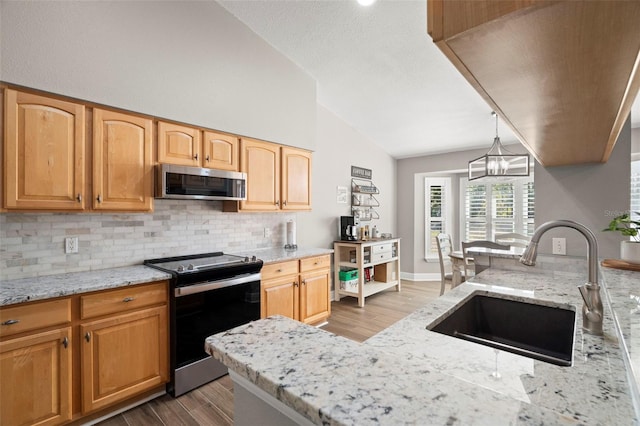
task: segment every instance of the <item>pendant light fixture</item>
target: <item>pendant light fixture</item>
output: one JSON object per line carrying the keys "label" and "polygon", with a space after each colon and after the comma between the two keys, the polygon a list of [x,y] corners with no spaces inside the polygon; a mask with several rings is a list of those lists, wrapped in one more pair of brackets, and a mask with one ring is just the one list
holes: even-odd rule
{"label": "pendant light fixture", "polygon": [[492,116],[494,116],[496,121],[496,135],[489,151],[483,156],[468,162],[468,179],[471,180],[488,177],[518,177],[529,176],[529,154],[515,154],[510,152],[503,147],[498,136],[498,117],[496,112],[492,112]]}

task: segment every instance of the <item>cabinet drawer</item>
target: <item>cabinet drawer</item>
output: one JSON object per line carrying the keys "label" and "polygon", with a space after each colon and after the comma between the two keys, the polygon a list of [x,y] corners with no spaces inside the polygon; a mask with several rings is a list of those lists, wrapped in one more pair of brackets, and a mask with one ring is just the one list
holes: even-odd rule
{"label": "cabinet drawer", "polygon": [[81,319],[90,318],[108,314],[117,313],[125,311],[167,302],[167,285],[165,281],[152,284],[125,288],[117,290],[110,290],[83,296],[80,299],[80,311]]}
{"label": "cabinet drawer", "polygon": [[386,252],[373,254],[372,253],[371,262],[375,262],[383,260],[388,260],[392,258],[392,252],[388,251],[390,252]]}
{"label": "cabinet drawer", "polygon": [[385,243],[383,244],[379,244],[371,246],[371,251],[374,255],[379,253],[390,252],[392,251],[392,243]]}
{"label": "cabinet drawer", "polygon": [[331,259],[329,255],[322,255],[324,256],[319,256],[302,259],[300,261],[300,272],[304,272],[319,269],[325,269],[330,268]]}
{"label": "cabinet drawer", "polygon": [[71,321],[71,302],[70,298],[62,299],[37,303],[32,303],[3,308],[0,311],[0,336],[6,336],[41,328],[67,323]]}
{"label": "cabinet drawer", "polygon": [[262,279],[264,280],[291,274],[298,274],[298,260],[289,261],[276,263],[264,265],[261,271]]}

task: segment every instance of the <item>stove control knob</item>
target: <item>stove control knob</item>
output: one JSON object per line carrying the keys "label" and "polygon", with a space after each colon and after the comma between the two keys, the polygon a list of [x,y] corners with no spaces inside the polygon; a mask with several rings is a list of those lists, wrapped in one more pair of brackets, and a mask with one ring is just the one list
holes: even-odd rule
{"label": "stove control knob", "polygon": [[191,271],[195,269],[194,265],[192,264],[190,264],[186,267],[188,268],[186,269]]}
{"label": "stove control knob", "polygon": [[185,269],[183,265],[179,265],[177,268],[177,272],[183,272]]}
{"label": "stove control knob", "polygon": [[252,262],[256,262],[257,260],[256,256],[254,256],[256,255],[252,256],[251,260]]}
{"label": "stove control knob", "polygon": [[249,258],[247,255],[244,259],[244,262],[249,262]]}

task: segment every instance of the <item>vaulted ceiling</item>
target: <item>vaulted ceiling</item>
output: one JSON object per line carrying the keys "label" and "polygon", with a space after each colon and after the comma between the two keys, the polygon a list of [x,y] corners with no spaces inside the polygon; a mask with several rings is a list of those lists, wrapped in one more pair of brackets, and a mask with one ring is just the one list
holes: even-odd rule
{"label": "vaulted ceiling", "polygon": [[[369,7],[362,7],[354,0],[330,1],[219,1],[230,12],[275,48],[296,63],[317,81],[318,102],[382,148],[392,156],[398,158],[478,148],[489,148],[495,133],[495,122],[491,115],[491,109],[433,43],[426,30],[426,0],[405,0],[401,1],[379,0]],[[502,123],[498,131],[503,143],[518,143],[516,136]],[[636,99],[632,112],[632,127],[640,127],[640,99]]]}

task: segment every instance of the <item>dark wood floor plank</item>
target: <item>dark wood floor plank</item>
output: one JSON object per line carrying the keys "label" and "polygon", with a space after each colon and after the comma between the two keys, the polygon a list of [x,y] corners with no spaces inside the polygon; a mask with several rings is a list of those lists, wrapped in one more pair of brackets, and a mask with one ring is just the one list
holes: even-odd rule
{"label": "dark wood floor plank", "polygon": [[151,407],[150,403],[146,403],[126,412],[122,413],[122,414],[126,421],[129,425],[164,426],[164,424]]}
{"label": "dark wood floor plank", "polygon": [[199,426],[199,424],[179,402],[175,399],[168,395],[164,395],[151,401],[148,403],[165,425],[178,426],[182,425],[187,426]]}
{"label": "dark wood floor plank", "polygon": [[228,418],[233,418],[234,402],[234,396],[232,391],[228,389],[222,384],[215,381],[200,388],[199,390],[212,404],[217,406]]}

